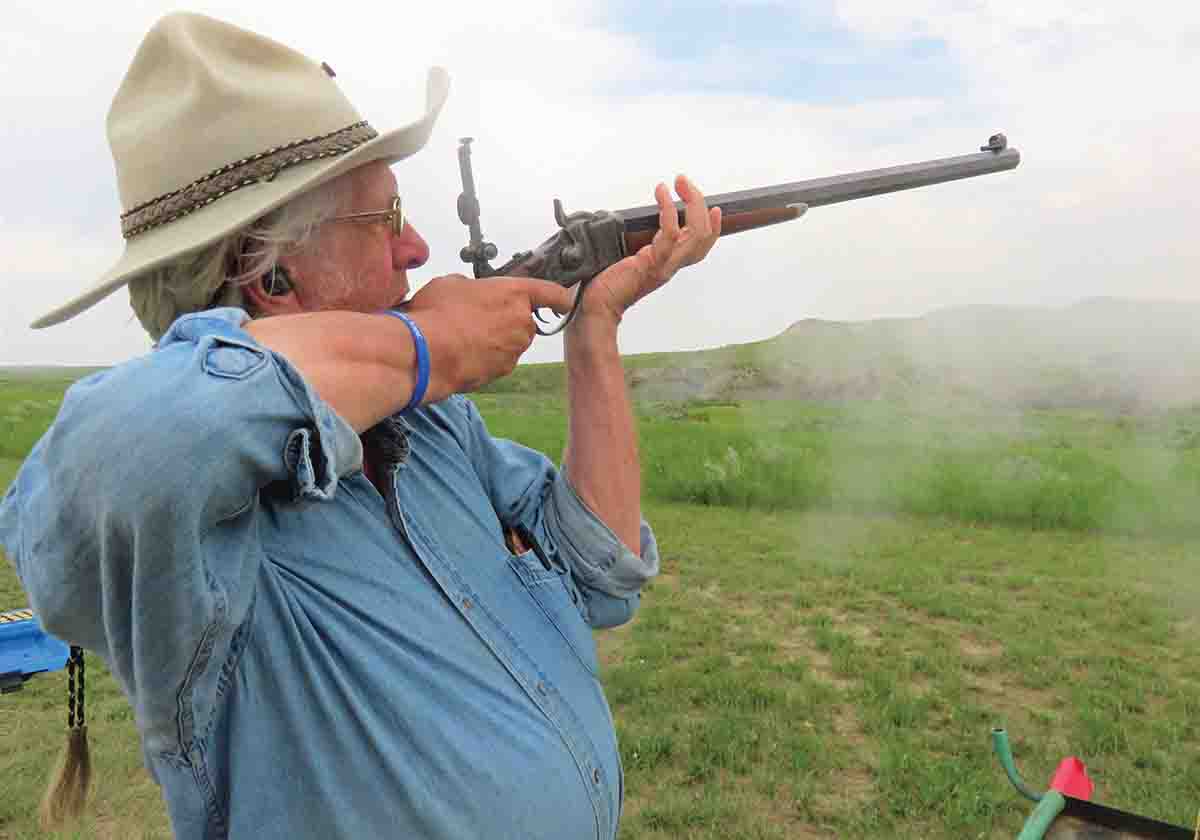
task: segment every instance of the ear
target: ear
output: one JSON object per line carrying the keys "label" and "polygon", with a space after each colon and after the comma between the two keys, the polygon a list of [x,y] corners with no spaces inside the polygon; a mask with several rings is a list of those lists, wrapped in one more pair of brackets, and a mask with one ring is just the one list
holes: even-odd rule
{"label": "ear", "polygon": [[246,284],[243,288],[243,294],[255,313],[260,316],[267,317],[274,315],[293,314],[303,311],[292,280],[294,273],[281,261],[275,270],[267,272],[259,278]]}

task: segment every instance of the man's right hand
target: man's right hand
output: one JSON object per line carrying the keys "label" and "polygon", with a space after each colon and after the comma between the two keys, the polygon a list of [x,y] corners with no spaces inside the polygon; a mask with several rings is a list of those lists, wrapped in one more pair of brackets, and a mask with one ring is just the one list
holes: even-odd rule
{"label": "man's right hand", "polygon": [[[283,356],[300,371],[324,401],[360,433],[407,405],[416,383],[416,353],[409,331],[399,320],[382,314],[338,310],[274,316],[250,321],[242,327],[260,343]],[[523,278],[490,278],[484,281],[453,275],[434,279],[401,308],[418,324],[429,346],[431,371],[423,403],[437,402],[453,394],[471,391],[511,372],[536,333],[532,315],[537,308],[547,307],[563,313],[570,307],[574,292],[546,281]]]}
{"label": "man's right hand", "polygon": [[514,277],[495,277],[479,280],[456,274],[433,279],[419,290],[401,309],[418,323],[430,346],[431,380],[426,401],[435,402],[452,394],[472,391],[513,371],[521,355],[529,348],[536,333],[532,316],[535,309],[546,307],[564,315],[572,304],[575,292],[548,281]]}

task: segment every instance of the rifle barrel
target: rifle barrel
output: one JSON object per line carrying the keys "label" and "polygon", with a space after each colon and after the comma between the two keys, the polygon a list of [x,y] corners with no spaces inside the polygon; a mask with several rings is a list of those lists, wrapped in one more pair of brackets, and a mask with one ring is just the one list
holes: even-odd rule
{"label": "rifle barrel", "polygon": [[[720,206],[725,217],[753,211],[799,204],[816,207],[1013,169],[1020,163],[1020,155],[1017,149],[1007,148],[997,151],[988,151],[909,164],[850,173],[710,196],[706,199],[709,207]],[[659,209],[655,204],[618,211],[614,214],[625,222],[627,233],[658,230]],[[681,226],[684,222],[684,204],[676,201]]]}

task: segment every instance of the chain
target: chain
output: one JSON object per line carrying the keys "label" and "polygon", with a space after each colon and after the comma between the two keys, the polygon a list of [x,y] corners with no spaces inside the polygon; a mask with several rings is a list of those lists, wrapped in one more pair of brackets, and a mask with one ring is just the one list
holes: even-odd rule
{"label": "chain", "polygon": [[[85,724],[84,702],[85,698],[85,666],[83,649],[72,645],[67,665],[68,675],[68,729],[74,729],[77,725],[82,728]],[[76,677],[78,677],[78,688],[76,684]]]}

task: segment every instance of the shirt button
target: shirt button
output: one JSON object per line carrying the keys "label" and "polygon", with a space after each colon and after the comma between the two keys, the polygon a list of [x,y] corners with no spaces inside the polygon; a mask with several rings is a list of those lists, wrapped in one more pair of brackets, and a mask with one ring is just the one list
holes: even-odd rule
{"label": "shirt button", "polygon": [[538,681],[536,686],[539,693],[543,695],[547,695],[547,689],[545,683],[542,681]]}
{"label": "shirt button", "polygon": [[597,767],[593,772],[592,778],[594,783],[598,785],[600,782],[600,772]]}
{"label": "shirt button", "polygon": [[470,598],[463,598],[462,605],[465,610],[470,610],[472,607],[472,602]]}

